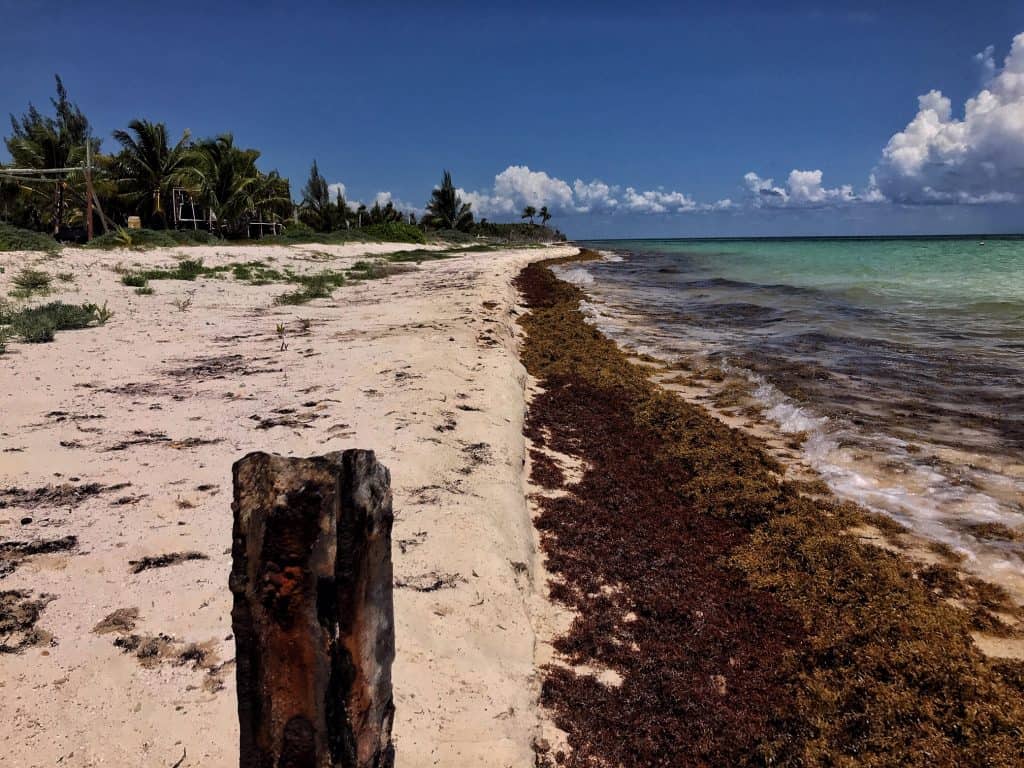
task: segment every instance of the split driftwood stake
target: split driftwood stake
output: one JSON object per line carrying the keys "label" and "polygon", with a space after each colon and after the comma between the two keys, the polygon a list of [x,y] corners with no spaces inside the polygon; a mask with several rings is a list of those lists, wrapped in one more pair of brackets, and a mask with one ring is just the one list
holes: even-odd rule
{"label": "split driftwood stake", "polygon": [[389,473],[371,451],[349,450],[311,458],[289,458],[260,453],[249,454],[234,464],[234,525],[230,585],[234,598],[232,621],[236,647],[241,768],[392,768],[394,761],[391,731],[394,710],[391,685],[394,639],[391,550],[392,506]]}

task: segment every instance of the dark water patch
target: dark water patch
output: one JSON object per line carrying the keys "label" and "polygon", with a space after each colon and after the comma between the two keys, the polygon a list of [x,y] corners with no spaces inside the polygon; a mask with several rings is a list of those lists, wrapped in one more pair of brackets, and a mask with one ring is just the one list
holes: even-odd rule
{"label": "dark water patch", "polygon": [[739,327],[752,326],[781,321],[783,313],[773,308],[751,303],[737,302],[697,305],[691,308],[691,311],[698,311],[705,320],[724,321]]}

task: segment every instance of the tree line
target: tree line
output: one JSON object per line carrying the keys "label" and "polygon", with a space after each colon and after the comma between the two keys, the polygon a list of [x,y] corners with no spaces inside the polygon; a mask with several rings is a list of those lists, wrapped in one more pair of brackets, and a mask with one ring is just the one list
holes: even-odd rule
{"label": "tree line", "polygon": [[[83,111],[71,101],[59,75],[56,79],[56,96],[50,99],[53,114],[45,114],[31,104],[22,116],[11,116],[11,133],[4,141],[12,162],[0,166],[0,219],[19,227],[49,233],[67,240],[83,228],[90,195],[85,172],[87,157],[91,170],[95,225],[104,228],[125,225],[129,216],[138,216],[144,228],[165,229],[179,221],[175,202],[187,201],[187,218],[199,218],[217,234],[230,237],[247,236],[250,222],[261,221],[285,224],[297,221],[320,233],[390,223],[414,225],[422,229],[470,231],[487,225],[486,219],[476,222],[471,204],[461,198],[448,170],[443,173],[441,184],[433,189],[420,221],[413,212],[399,210],[392,202],[350,206],[339,189],[334,195],[314,160],[299,203],[293,202],[289,180],[274,170],[265,173],[257,165],[259,150],[237,146],[231,133],[195,140],[187,130],[175,141],[164,123],[137,118],[112,134],[117,151],[104,154]],[[521,215],[532,223],[537,215],[545,225],[551,217],[547,209],[528,206]],[[19,173],[34,169],[38,176]]]}
{"label": "tree line", "polygon": [[289,182],[276,171],[264,172],[257,167],[260,151],[237,146],[231,133],[194,141],[187,131],[176,141],[171,141],[165,124],[136,118],[112,135],[118,148],[113,154],[102,153],[100,140],[93,136],[88,119],[70,99],[60,77],[56,77],[57,94],[51,101],[54,115],[44,114],[32,104],[21,117],[11,116],[11,133],[5,140],[12,168],[39,171],[39,176],[3,176],[4,166],[0,166],[0,217],[19,227],[58,234],[83,223],[87,207],[86,158],[90,154],[98,225],[124,224],[131,215],[139,216],[144,227],[164,229],[173,221],[173,190],[182,188],[224,235],[239,235],[253,216],[282,220],[292,213]]}

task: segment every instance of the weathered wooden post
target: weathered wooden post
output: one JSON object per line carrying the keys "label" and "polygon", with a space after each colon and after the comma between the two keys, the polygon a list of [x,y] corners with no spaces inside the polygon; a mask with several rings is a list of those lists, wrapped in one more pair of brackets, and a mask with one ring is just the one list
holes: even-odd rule
{"label": "weathered wooden post", "polygon": [[370,450],[349,450],[311,458],[289,458],[262,453],[249,454],[234,464],[233,540],[230,585],[234,597],[232,620],[236,649],[241,768],[392,768],[394,761],[391,731],[394,710],[391,685],[394,639],[391,550],[392,504],[389,473]]}

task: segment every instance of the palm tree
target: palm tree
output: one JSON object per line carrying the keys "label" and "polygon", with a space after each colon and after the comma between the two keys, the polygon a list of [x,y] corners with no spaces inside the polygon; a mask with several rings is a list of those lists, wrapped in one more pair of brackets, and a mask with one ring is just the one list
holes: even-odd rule
{"label": "palm tree", "polygon": [[527,205],[523,210],[523,211],[520,217],[524,219],[529,218],[532,225],[534,222],[534,218],[537,214],[537,210],[535,207]]}
{"label": "palm tree", "polygon": [[440,187],[435,187],[426,206],[425,223],[438,228],[465,231],[469,230],[473,223],[473,216],[470,203],[464,203],[458,193],[452,181],[450,172],[445,170],[443,174],[443,180]]}
{"label": "palm tree", "polygon": [[267,174],[257,171],[259,175],[249,191],[250,205],[249,213],[254,213],[259,220],[282,222],[293,214],[294,206],[291,196],[289,180],[279,174],[277,170],[272,170]]}
{"label": "palm tree", "polygon": [[112,136],[123,147],[115,159],[114,169],[122,197],[131,208],[139,213],[145,223],[154,228],[162,228],[167,224],[164,203],[170,199],[173,186],[186,167],[189,135],[187,130],[173,147],[169,146],[166,126],[162,123],[153,123],[146,120],[132,120],[128,127],[130,132],[117,129]]}
{"label": "palm tree", "polygon": [[234,144],[233,135],[227,133],[195,144],[187,152],[187,161],[181,175],[182,180],[188,180],[192,192],[215,216],[219,227],[230,233],[241,233],[249,217],[268,209],[286,214],[291,204],[287,181],[274,172],[264,176],[255,165],[260,155],[259,150],[238,148]]}
{"label": "palm tree", "polygon": [[547,206],[542,206],[539,210],[538,214],[542,221],[542,225],[546,225],[547,223],[552,217]]}

